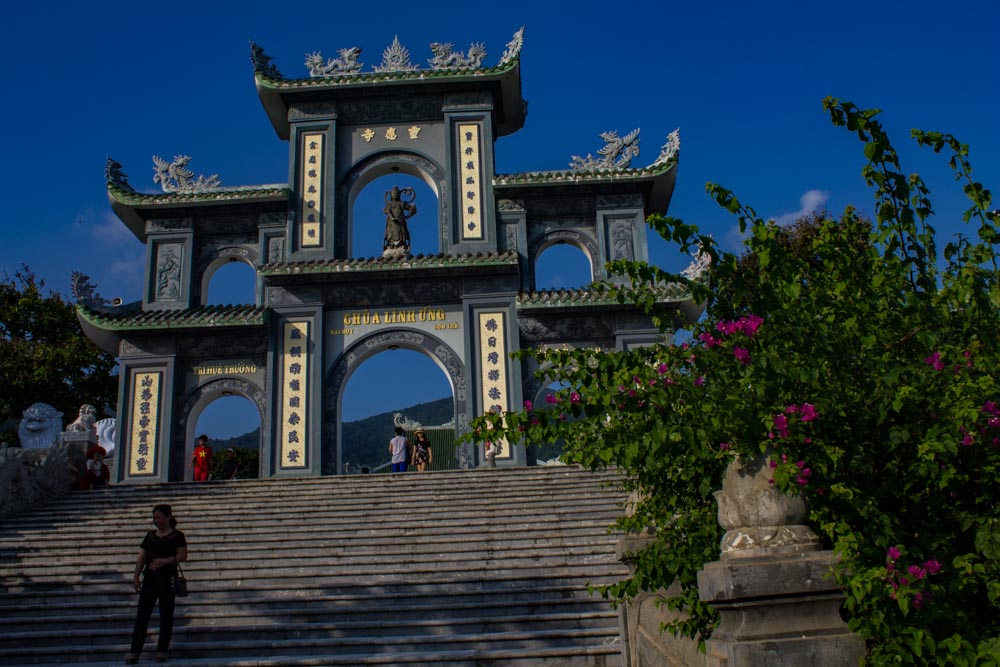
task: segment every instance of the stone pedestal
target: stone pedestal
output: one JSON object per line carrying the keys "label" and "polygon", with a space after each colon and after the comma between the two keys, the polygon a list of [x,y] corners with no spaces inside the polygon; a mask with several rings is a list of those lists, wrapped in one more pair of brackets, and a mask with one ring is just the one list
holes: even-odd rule
{"label": "stone pedestal", "polygon": [[707,643],[706,665],[736,667],[745,665],[790,666],[809,665],[838,666],[857,665],[865,653],[864,642],[849,631],[839,612],[843,595],[831,573],[838,560],[833,552],[821,550],[820,540],[804,522],[807,512],[803,497],[783,494],[773,486],[768,456],[743,464],[736,460],[728,467],[721,492],[717,492],[720,525],[726,529],[720,560],[709,564],[698,575],[699,597],[720,611],[721,623]]}
{"label": "stone pedestal", "polygon": [[698,576],[700,598],[720,611],[721,623],[707,643],[706,665],[734,667],[745,665],[792,666],[807,665],[838,666],[857,665],[865,653],[864,642],[849,631],[839,612],[843,594],[830,574],[838,559],[832,551],[812,551],[807,553],[728,559],[708,564]]}

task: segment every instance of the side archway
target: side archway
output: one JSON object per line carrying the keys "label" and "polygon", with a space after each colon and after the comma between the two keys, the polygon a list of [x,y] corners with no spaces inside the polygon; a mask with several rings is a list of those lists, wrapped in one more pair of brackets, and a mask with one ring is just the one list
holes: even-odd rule
{"label": "side archway", "polygon": [[[221,396],[235,395],[244,397],[256,406],[262,426],[265,415],[265,394],[262,388],[242,378],[226,377],[216,379],[201,385],[186,397],[180,407],[175,430],[175,441],[171,457],[171,468],[170,477],[171,481],[189,480],[186,464],[193,454],[198,418],[208,405]],[[264,460],[263,451],[260,458]]]}
{"label": "side archway", "polygon": [[590,281],[598,280],[600,272],[598,243],[587,234],[577,230],[569,229],[560,229],[548,232],[529,239],[528,246],[528,263],[531,273],[531,284],[533,289],[538,289],[536,282],[536,269],[539,258],[544,251],[553,246],[564,244],[575,247],[585,255],[590,267]]}
{"label": "side archway", "polygon": [[[223,266],[231,262],[241,262],[249,266],[253,275],[257,275],[255,267],[259,260],[259,254],[256,249],[240,246],[227,246],[214,249],[201,256],[195,266],[193,278],[193,291],[199,295],[199,304],[207,306],[209,299],[209,288],[213,275]],[[257,293],[256,285],[253,285],[253,292]]]}
{"label": "side archway", "polygon": [[422,353],[431,359],[446,375],[452,388],[456,437],[465,432],[468,424],[465,366],[458,354],[448,345],[436,337],[421,331],[406,329],[399,329],[370,335],[360,340],[344,351],[336,361],[326,375],[323,409],[323,421],[324,425],[322,453],[323,474],[339,474],[342,454],[340,445],[342,437],[340,417],[343,392],[352,373],[367,360],[377,354],[392,349],[402,348]]}

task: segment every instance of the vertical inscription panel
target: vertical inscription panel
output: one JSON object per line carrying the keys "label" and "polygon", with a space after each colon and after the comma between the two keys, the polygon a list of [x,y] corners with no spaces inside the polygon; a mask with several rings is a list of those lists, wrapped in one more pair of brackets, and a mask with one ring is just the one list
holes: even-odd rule
{"label": "vertical inscription panel", "polygon": [[128,469],[130,477],[155,476],[158,461],[160,396],[162,381],[162,372],[140,372],[134,374],[131,389],[132,410],[130,416],[131,421],[129,430],[130,438]]}
{"label": "vertical inscription panel", "polygon": [[458,124],[459,140],[460,187],[455,189],[460,193],[461,200],[459,204],[462,240],[482,240],[484,236],[482,208],[481,166],[480,127],[476,124]]}
{"label": "vertical inscription panel", "polygon": [[325,136],[321,133],[304,133],[301,138],[302,143],[301,152],[302,157],[300,178],[301,188],[300,200],[301,226],[300,247],[305,248],[322,246],[321,223],[323,212],[322,184],[324,157],[324,144]]}
{"label": "vertical inscription panel", "polygon": [[281,442],[279,467],[283,469],[298,469],[307,467],[305,443],[307,442],[307,392],[309,357],[309,322],[285,322],[283,326],[281,365],[282,373],[281,406]]}
{"label": "vertical inscription panel", "polygon": [[[480,344],[479,352],[481,399],[484,411],[502,414],[510,410],[507,375],[506,315],[504,311],[480,312],[478,316],[478,324]],[[505,440],[499,440],[501,450],[496,459],[511,459],[510,448]]]}

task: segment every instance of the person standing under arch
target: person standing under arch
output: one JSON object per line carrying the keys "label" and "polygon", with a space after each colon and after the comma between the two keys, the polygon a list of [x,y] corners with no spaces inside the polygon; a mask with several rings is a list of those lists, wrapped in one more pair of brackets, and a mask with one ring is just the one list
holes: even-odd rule
{"label": "person standing under arch", "polygon": [[393,473],[400,472],[406,472],[407,468],[407,464],[410,454],[408,441],[404,434],[404,429],[399,426],[395,426],[395,435],[389,442],[388,450],[391,455],[391,470]]}
{"label": "person standing under arch", "polygon": [[212,461],[212,452],[211,448],[208,444],[208,435],[200,435],[197,440],[197,445],[192,456],[191,463],[193,467],[193,477],[194,481],[206,481],[210,478],[210,474]]}

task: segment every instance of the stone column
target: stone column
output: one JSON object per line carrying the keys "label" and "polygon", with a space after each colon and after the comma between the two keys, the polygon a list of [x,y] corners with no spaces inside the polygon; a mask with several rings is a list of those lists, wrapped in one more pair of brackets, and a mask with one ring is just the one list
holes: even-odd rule
{"label": "stone column", "polygon": [[849,631],[838,610],[844,597],[831,572],[838,559],[832,551],[823,550],[819,537],[804,523],[808,512],[802,495],[788,496],[769,483],[773,477],[767,456],[743,465],[738,459],[728,466],[721,492],[716,492],[721,526],[726,529],[720,560],[707,565],[698,576],[700,598],[720,611],[721,623],[707,643],[706,665],[717,667],[807,665],[839,666],[856,665],[865,654],[864,642]]}

